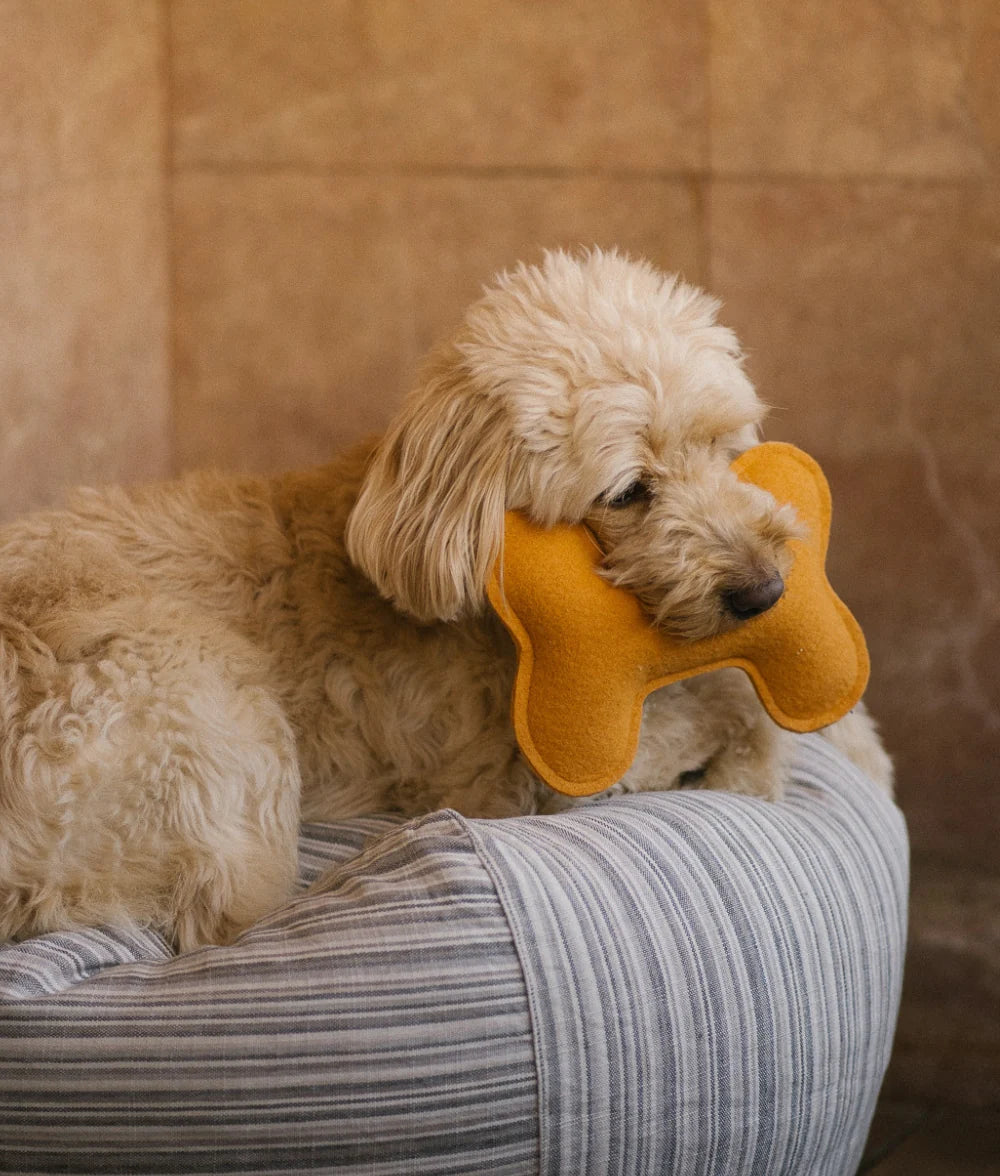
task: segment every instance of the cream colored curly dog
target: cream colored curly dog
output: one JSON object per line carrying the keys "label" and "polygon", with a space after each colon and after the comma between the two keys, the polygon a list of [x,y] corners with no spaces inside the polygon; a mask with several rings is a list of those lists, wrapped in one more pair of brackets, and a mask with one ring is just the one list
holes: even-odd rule
{"label": "cream colored curly dog", "polygon": [[[141,922],[161,927],[181,949],[227,940],[287,899],[294,885],[297,824],[384,809],[416,814],[449,805],[469,815],[496,816],[551,810],[565,804],[536,779],[519,754],[508,718],[514,651],[484,600],[484,582],[500,547],[504,510],[520,507],[541,523],[587,520],[604,543],[608,577],[636,592],[660,625],[695,638],[767,608],[780,595],[793,516],[728,470],[733,455],[755,442],[764,409],[743,372],[735,336],[715,322],[716,303],[696,290],[614,253],[583,255],[549,254],[542,265],[505,274],[469,312],[456,337],[440,350],[385,437],[317,470],[269,479],[193,475],[173,484],[79,493],[67,510],[40,514],[0,531],[0,937],[23,936],[82,924]],[[647,703],[640,753],[619,790],[668,789],[689,782],[768,798],[780,793],[789,738],[771,724],[742,673],[730,669],[655,692]],[[868,717],[859,710],[830,732],[868,773],[888,787],[892,771]]]}

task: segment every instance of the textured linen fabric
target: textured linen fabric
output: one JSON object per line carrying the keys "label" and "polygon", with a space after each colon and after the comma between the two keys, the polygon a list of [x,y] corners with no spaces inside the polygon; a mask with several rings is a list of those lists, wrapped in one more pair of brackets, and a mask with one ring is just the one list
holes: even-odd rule
{"label": "textured linen fabric", "polygon": [[553,817],[471,822],[446,811],[407,825],[382,816],[302,829],[303,882],[323,874],[312,889],[226,948],[207,948],[175,958],[156,934],[96,932],[47,936],[0,949],[0,1170],[7,1172],[347,1172],[374,1174],[518,1173],[815,1176],[854,1173],[888,1059],[898,1005],[906,924],[907,842],[899,810],[819,737],[802,737],[795,784],[780,804],[697,791],[614,798]]}

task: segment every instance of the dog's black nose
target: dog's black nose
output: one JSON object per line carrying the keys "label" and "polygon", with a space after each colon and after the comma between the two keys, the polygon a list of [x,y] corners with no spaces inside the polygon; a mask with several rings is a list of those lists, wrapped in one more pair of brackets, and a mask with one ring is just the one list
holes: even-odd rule
{"label": "dog's black nose", "polygon": [[780,575],[776,573],[768,579],[729,592],[726,596],[727,607],[739,620],[745,620],[764,613],[777,603],[784,591],[784,583]]}

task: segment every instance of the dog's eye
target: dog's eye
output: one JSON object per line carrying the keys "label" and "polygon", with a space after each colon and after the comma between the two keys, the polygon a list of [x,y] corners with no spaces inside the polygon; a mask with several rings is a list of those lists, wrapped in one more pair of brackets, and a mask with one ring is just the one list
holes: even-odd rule
{"label": "dog's eye", "polygon": [[650,493],[648,488],[642,481],[636,481],[615,496],[605,498],[605,505],[614,509],[626,507],[649,499]]}

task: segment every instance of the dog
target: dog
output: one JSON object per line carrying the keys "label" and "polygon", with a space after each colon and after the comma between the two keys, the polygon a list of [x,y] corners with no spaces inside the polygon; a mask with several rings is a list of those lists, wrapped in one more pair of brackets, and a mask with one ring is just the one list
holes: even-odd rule
{"label": "dog", "polygon": [[[230,940],[293,894],[298,825],[387,809],[413,816],[447,806],[476,818],[552,812],[570,803],[537,780],[517,749],[509,713],[515,662],[513,645],[484,598],[488,575],[501,550],[504,511],[522,509],[538,524],[587,523],[604,548],[603,576],[635,593],[657,625],[687,639],[719,632],[773,605],[782,592],[795,513],[730,472],[732,457],[757,442],[765,408],[743,370],[740,346],[705,293],[616,252],[556,253],[502,274],[471,308],[454,337],[438,349],[386,434],[315,470],[267,478],[195,473],[168,484],[78,492],[66,509],[36,514],[0,532],[0,936],[19,938],[54,930],[102,924],[155,925],[181,950]],[[793,739],[770,722],[743,673],[725,669],[661,689],[646,702],[639,754],[613,792],[700,786],[771,799],[781,793]],[[871,720],[861,707],[827,732],[875,781],[890,788],[892,768]]]}

